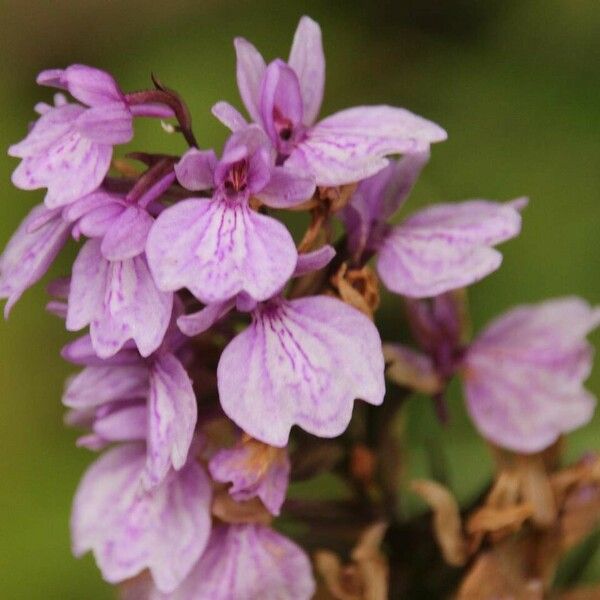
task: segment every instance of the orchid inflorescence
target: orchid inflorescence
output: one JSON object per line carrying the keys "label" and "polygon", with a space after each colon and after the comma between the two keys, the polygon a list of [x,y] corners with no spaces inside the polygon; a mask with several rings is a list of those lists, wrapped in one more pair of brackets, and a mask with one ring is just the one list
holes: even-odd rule
{"label": "orchid inflorescence", "polygon": [[[391,224],[428,161],[431,145],[447,138],[443,128],[404,109],[382,106],[357,106],[317,121],[324,90],[325,64],[319,24],[303,16],[296,31],[288,61],[277,59],[268,64],[250,42],[236,38],[238,88],[250,121],[226,101],[217,103],[211,111],[231,132],[220,155],[198,146],[189,110],[180,96],[153,77],[154,89],[125,93],[108,73],[82,64],[41,72],[36,82],[59,89],[52,105],[37,104],[38,120],[8,154],[22,159],[11,178],[18,189],[47,189],[43,203],[33,208],[12,237],[0,259],[0,297],[7,299],[5,315],[24,292],[42,277],[68,240],[83,241],[69,277],[51,282],[49,310],[64,319],[68,331],[90,330],[64,348],[61,356],[84,369],[68,380],[63,398],[67,423],[87,430],[77,445],[102,453],[83,478],[76,493],[71,520],[73,551],[79,556],[91,550],[106,581],[121,585],[123,598],[194,600],[309,599],[319,590],[320,598],[375,599],[398,593],[389,581],[395,513],[394,487],[381,463],[394,461],[387,447],[347,433],[356,398],[366,402],[355,418],[363,419],[385,400],[385,376],[398,387],[432,395],[441,419],[447,419],[444,392],[452,377],[462,378],[467,408],[476,428],[500,456],[498,480],[476,518],[464,526],[450,493],[436,482],[415,482],[415,489],[435,510],[435,535],[448,562],[456,567],[475,565],[460,588],[469,592],[482,572],[476,557],[490,558],[484,539],[497,549],[516,533],[555,526],[558,510],[577,486],[597,486],[600,470],[590,458],[564,486],[547,454],[559,444],[562,435],[590,421],[596,399],[582,387],[593,357],[585,336],[600,323],[600,310],[573,296],[512,309],[469,342],[464,288],[497,270],[503,258],[495,246],[519,235],[524,198],[502,203],[482,199],[433,205]],[[312,523],[316,505],[286,499],[288,484],[331,468],[350,483],[360,506],[345,525],[356,545],[346,566],[333,551],[352,547],[326,523],[341,507],[318,503],[319,525]],[[181,156],[136,152],[127,155],[145,168],[113,156],[114,148],[133,140],[133,121],[140,117],[177,122],[164,128],[181,133],[190,148]],[[382,342],[373,318],[379,302],[379,284],[402,298],[416,347]],[[313,556],[271,526],[280,513],[318,533],[297,536]],[[298,243],[277,216],[286,211],[309,214],[309,227]],[[385,422],[369,420],[385,430],[402,401],[389,396]],[[526,483],[534,471],[547,493],[543,503]],[[341,436],[342,444],[318,439]],[[336,219],[344,233],[335,238]],[[538,576],[528,572],[524,585]]]}

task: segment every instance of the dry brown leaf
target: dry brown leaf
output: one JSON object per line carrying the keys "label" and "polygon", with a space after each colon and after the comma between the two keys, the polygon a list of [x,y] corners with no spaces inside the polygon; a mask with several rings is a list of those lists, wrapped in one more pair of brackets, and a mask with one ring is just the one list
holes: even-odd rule
{"label": "dry brown leaf", "polygon": [[564,591],[556,596],[554,600],[600,600],[600,584],[595,586],[583,586],[570,590]]}
{"label": "dry brown leaf", "polygon": [[331,281],[332,286],[338,291],[341,300],[356,308],[372,319],[374,313],[377,309],[380,302],[379,287],[379,282],[373,270],[366,266],[359,269],[349,269],[347,263],[343,263],[337,272],[332,276]]}
{"label": "dry brown leaf", "polygon": [[456,596],[456,600],[543,600],[544,596],[543,584],[540,580],[526,577],[523,572],[523,559],[518,545],[510,541],[495,547],[492,551],[487,551],[479,556],[463,581]]}
{"label": "dry brown leaf", "polygon": [[[364,530],[351,553],[352,562],[345,565],[335,553],[325,550],[320,550],[315,553],[313,558],[316,569],[323,579],[328,593],[337,600],[388,600],[388,581],[389,569],[386,557],[381,552],[380,547],[388,527],[387,523],[382,522],[373,524]],[[321,597],[327,597],[325,593],[321,590]]]}
{"label": "dry brown leaf", "polygon": [[413,480],[410,488],[421,497],[430,507],[433,511],[433,528],[436,539],[442,551],[445,560],[452,566],[461,566],[465,564],[467,559],[467,542],[464,537],[462,531],[461,519],[458,505],[453,495],[442,485],[432,480]]}
{"label": "dry brown leaf", "polygon": [[484,506],[475,511],[468,519],[466,525],[466,531],[470,534],[477,534],[507,530],[506,533],[514,532],[519,530],[527,519],[532,516],[533,512],[532,507],[528,504],[521,504],[498,508],[490,506]]}

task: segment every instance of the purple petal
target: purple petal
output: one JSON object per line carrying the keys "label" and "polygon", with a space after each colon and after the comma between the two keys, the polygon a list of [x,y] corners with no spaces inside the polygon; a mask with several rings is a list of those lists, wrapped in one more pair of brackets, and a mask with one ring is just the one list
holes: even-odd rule
{"label": "purple petal", "polygon": [[[34,157],[49,150],[51,146],[68,136],[74,131],[74,124],[78,117],[85,112],[84,108],[75,104],[67,104],[57,108],[52,108],[44,113],[35,123],[26,137],[20,142],[9,147],[8,154],[13,157],[26,158]],[[19,180],[13,182],[18,187],[28,182]],[[36,188],[23,188],[27,190]]]}
{"label": "purple petal", "polygon": [[132,341],[126,343],[122,349],[115,355],[107,359],[99,359],[95,352],[90,335],[87,334],[65,345],[61,351],[61,356],[66,360],[75,364],[87,366],[104,366],[108,365],[123,366],[139,365],[145,364],[144,360],[140,355],[135,345]]}
{"label": "purple petal", "polygon": [[563,298],[536,305],[521,306],[512,310],[492,323],[476,340],[468,351],[463,375],[467,405],[474,422],[483,435],[498,445],[523,453],[538,452],[551,445],[559,436],[587,423],[592,417],[596,402],[596,398],[582,387],[591,370],[593,350],[584,337],[600,324],[600,308],[592,308],[580,298]]}
{"label": "purple petal", "polygon": [[298,258],[295,270],[293,276],[298,277],[323,268],[332,260],[336,253],[333,247],[329,245],[325,245],[314,251],[298,255]]}
{"label": "purple petal", "polygon": [[275,294],[286,282],[294,270],[297,254],[293,240],[285,227],[275,220],[252,211],[245,203],[230,203],[216,199],[212,200],[189,199],[178,203],[163,212],[156,221],[150,233],[146,250],[152,272],[159,287],[164,290],[176,290],[186,287],[199,299],[206,304],[224,301],[244,291],[257,300],[263,300]]}
{"label": "purple petal", "polygon": [[385,222],[397,211],[407,198],[419,175],[429,158],[429,150],[421,153],[405,155],[401,160],[392,162],[380,172],[360,183],[350,202],[344,209],[341,216],[347,230],[349,251],[358,259],[366,249],[377,250],[381,241],[381,234],[385,229]]}
{"label": "purple petal", "polygon": [[286,162],[286,166],[315,175],[317,185],[330,186],[340,185],[362,180],[375,174],[388,164],[384,157],[391,154],[402,153],[418,153],[426,151],[430,143],[446,140],[446,133],[438,126],[405,110],[382,105],[383,106],[357,107],[339,112],[325,119],[309,129],[305,140],[299,143]]}
{"label": "purple petal", "polygon": [[44,71],[39,74],[37,80],[38,84],[66,89],[78,100],[90,106],[95,106],[118,101],[124,102],[123,95],[113,77],[106,72],[86,65],[75,64],[64,70],[57,69]]}
{"label": "purple petal", "polygon": [[79,131],[84,137],[97,143],[110,145],[123,144],[128,143],[133,137],[133,117],[129,109],[123,101],[104,104],[87,110],[77,119],[76,124]]}
{"label": "purple petal", "polygon": [[388,364],[386,374],[389,379],[398,385],[408,387],[414,390],[431,395],[438,393],[443,389],[443,381],[438,372],[431,357],[401,344],[384,344],[384,355]]}
{"label": "purple petal", "polygon": [[304,174],[296,173],[284,167],[274,167],[271,172],[269,182],[256,195],[265,205],[275,208],[286,208],[295,206],[310,199],[313,195],[315,190],[315,182],[312,176]]}
{"label": "purple petal", "polygon": [[144,398],[148,395],[149,387],[149,374],[148,367],[142,363],[137,365],[119,366],[112,365],[106,366],[91,366],[84,369],[78,374],[68,380],[62,400],[66,406],[78,409],[98,406],[110,402]]}
{"label": "purple petal", "polygon": [[239,37],[234,40],[237,59],[237,82],[241,98],[249,114],[255,122],[260,122],[260,90],[266,67],[264,60],[256,48],[249,42],[243,38]]}
{"label": "purple petal", "polygon": [[[19,299],[23,292],[37,282],[46,272],[57,255],[68,239],[70,229],[70,225],[61,218],[60,211],[50,210],[43,205],[38,205],[31,210],[10,239],[0,258],[0,298],[7,298],[4,313],[6,319],[14,303]],[[40,218],[46,221],[30,233],[31,224],[39,224]]]}
{"label": "purple petal", "polygon": [[336,299],[318,295],[290,301],[275,300],[260,306],[254,314],[252,324],[230,342],[221,355],[217,371],[220,402],[224,411],[234,422],[251,436],[268,444],[280,447],[287,444],[290,429],[295,423],[309,432],[322,437],[332,437],[341,434],[349,424],[355,397],[373,404],[381,404],[385,390],[383,373],[384,365],[379,334],[371,321],[357,310]]}
{"label": "purple petal", "polygon": [[106,259],[113,261],[129,259],[142,254],[144,251],[148,235],[154,221],[147,211],[137,206],[129,206],[112,222],[101,243],[101,252]]}
{"label": "purple petal", "polygon": [[316,587],[309,558],[296,544],[266,526],[250,524],[238,525],[219,525],[214,527],[206,550],[186,580],[173,594],[166,596],[155,590],[149,593],[148,600],[255,600],[309,600],[313,597]]}
{"label": "purple petal", "polygon": [[91,339],[98,356],[106,358],[115,354],[128,339],[133,339],[142,355],[147,356],[158,348],[163,339],[170,320],[173,301],[173,294],[161,292],[157,289],[151,276],[144,256],[113,262],[108,261],[101,255],[99,239],[86,242],[74,263],[69,299],[69,306],[66,325],[69,331],[75,331],[89,324]]}
{"label": "purple petal", "polygon": [[245,440],[234,447],[218,451],[211,459],[209,463],[209,471],[214,480],[224,483],[232,483],[228,493],[237,501],[246,501],[256,497],[260,498],[264,505],[273,515],[278,516],[286,496],[291,466],[286,450],[275,448],[253,440]]}
{"label": "purple petal", "polygon": [[211,112],[218,120],[233,132],[237,131],[246,127],[249,124],[237,109],[235,109],[229,102],[221,101],[212,106]]}
{"label": "purple petal", "polygon": [[474,200],[460,203],[436,205],[425,209],[408,218],[403,224],[393,228],[381,247],[377,267],[383,283],[393,292],[411,297],[426,297],[435,296],[450,290],[466,286],[478,281],[498,268],[503,258],[492,246],[518,235],[521,225],[521,216],[511,205],[479,200]]}
{"label": "purple petal", "polygon": [[178,471],[185,465],[195,428],[197,415],[196,398],[192,387],[192,383],[184,368],[177,358],[171,354],[161,354],[153,362],[150,372],[150,392],[148,406],[149,415],[148,422],[148,439],[147,484],[154,486],[163,480],[171,465]]}
{"label": "purple petal", "polygon": [[262,122],[268,135],[277,146],[281,144],[280,129],[282,127],[292,132],[302,124],[303,112],[303,105],[299,81],[294,71],[281,60],[274,60],[266,69],[261,88],[260,106]]}
{"label": "purple petal", "polygon": [[210,530],[210,508],[211,490],[209,480],[198,463],[192,461],[177,473],[173,472],[161,485],[150,492],[144,492],[140,486],[140,478],[145,462],[144,445],[129,444],[108,451],[88,469],[76,493],[71,520],[74,553],[79,556],[92,549],[104,579],[113,584],[135,576],[148,567],[157,587],[165,593],[172,592],[189,573],[206,546]]}
{"label": "purple petal", "polygon": [[175,166],[175,172],[179,183],[188,190],[197,191],[207,190],[214,186],[214,172],[217,162],[215,154],[213,150],[201,151],[191,147],[183,156]]}
{"label": "purple petal", "polygon": [[106,442],[146,441],[148,414],[145,402],[131,405],[126,405],[105,415],[100,416],[96,418],[93,424],[93,430],[97,440],[102,440]]}
{"label": "purple petal", "polygon": [[180,316],[177,320],[177,324],[180,329],[185,335],[190,336],[198,335],[208,330],[218,321],[231,311],[236,303],[235,298],[227,301],[210,304],[199,311],[192,314]]}
{"label": "purple petal", "polygon": [[307,16],[303,16],[300,20],[296,30],[288,62],[289,66],[294,70],[298,78],[300,85],[304,111],[303,123],[309,127],[317,118],[323,98],[325,79],[325,60],[322,43],[321,29],[317,23]]}

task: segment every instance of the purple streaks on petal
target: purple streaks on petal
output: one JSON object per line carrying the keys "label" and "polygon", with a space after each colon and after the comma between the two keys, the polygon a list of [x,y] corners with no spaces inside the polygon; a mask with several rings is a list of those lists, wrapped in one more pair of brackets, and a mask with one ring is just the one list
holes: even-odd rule
{"label": "purple streaks on petal", "polygon": [[476,340],[468,351],[465,362],[464,385],[469,411],[477,427],[483,435],[495,443],[518,452],[538,452],[549,446],[561,435],[587,423],[591,419],[596,403],[595,397],[583,388],[583,382],[590,374],[593,349],[585,340],[585,336],[600,324],[600,309],[591,307],[581,299],[573,297],[547,301],[538,305],[527,305],[515,308],[493,322]]}
{"label": "purple streaks on petal", "polygon": [[128,444],[108,451],[90,467],[79,485],[74,501],[71,523],[74,553],[79,556],[92,549],[104,577],[109,583],[117,583],[134,576],[148,567],[157,587],[165,593],[172,592],[187,576],[206,546],[210,530],[210,504],[211,492],[209,480],[199,464],[191,460],[180,472],[174,472],[159,486],[151,491],[144,491],[139,484],[145,461],[144,444]]}
{"label": "purple streaks on petal", "polygon": [[383,401],[384,389],[383,371],[384,365],[379,334],[369,319],[353,308],[333,298],[318,296],[289,301],[275,300],[258,307],[250,326],[230,342],[222,353],[217,372],[221,406],[227,415],[248,434],[268,444],[280,447],[286,445],[291,427],[296,424],[309,432],[322,437],[332,437],[341,434],[349,423],[355,397],[378,405]]}

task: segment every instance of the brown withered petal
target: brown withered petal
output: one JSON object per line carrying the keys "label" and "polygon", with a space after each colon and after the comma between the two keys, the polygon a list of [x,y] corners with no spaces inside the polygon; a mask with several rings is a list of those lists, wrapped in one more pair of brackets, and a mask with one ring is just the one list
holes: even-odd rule
{"label": "brown withered petal", "polygon": [[518,531],[526,520],[532,516],[533,510],[529,504],[521,504],[500,508],[496,508],[489,506],[484,506],[471,515],[466,523],[466,529],[469,534],[475,534],[501,531],[506,529],[506,533]]}
{"label": "brown withered petal", "polygon": [[338,271],[332,276],[331,281],[332,286],[337,290],[340,297],[343,301],[353,306],[371,318],[379,306],[380,301],[379,286],[379,281],[373,270],[366,266],[359,269],[349,269],[347,264],[345,263],[340,266]]}
{"label": "brown withered petal", "polygon": [[524,560],[518,544],[511,540],[506,542],[497,546],[493,550],[485,552],[478,557],[461,584],[455,600],[544,600],[544,585],[539,579],[527,577],[524,573]]}
{"label": "brown withered petal", "polygon": [[521,483],[521,492],[523,500],[531,506],[532,510],[531,520],[539,527],[550,527],[557,519],[557,508],[556,503],[542,454],[532,454],[530,455],[517,455],[517,467]]}
{"label": "brown withered petal", "polygon": [[237,502],[231,497],[226,489],[216,490],[213,498],[212,513],[214,517],[224,522],[233,524],[246,523],[258,523],[268,525],[272,520],[272,516],[262,503],[260,499],[256,498],[246,501]]}
{"label": "brown withered petal", "polygon": [[314,553],[315,567],[323,579],[328,593],[337,600],[388,600],[388,579],[389,569],[387,560],[380,549],[388,524],[380,522],[367,527],[361,534],[351,554],[352,563],[344,565],[335,553],[325,550],[320,550]]}
{"label": "brown withered petal", "polygon": [[429,505],[433,512],[433,527],[435,536],[447,563],[453,566],[463,566],[467,559],[467,543],[462,532],[461,519],[458,505],[453,495],[443,486],[435,481],[427,480],[413,480],[410,487],[416,493]]}
{"label": "brown withered petal", "polygon": [[363,585],[363,600],[386,600],[388,596],[389,565],[380,548],[388,526],[384,521],[368,527],[362,534],[351,555],[358,567]]}
{"label": "brown withered petal", "polygon": [[354,567],[350,570],[342,565],[341,559],[333,552],[325,550],[319,550],[314,553],[313,558],[316,570],[322,578],[329,597],[322,592],[324,598],[330,597],[336,600],[362,600],[362,589],[357,569]]}

